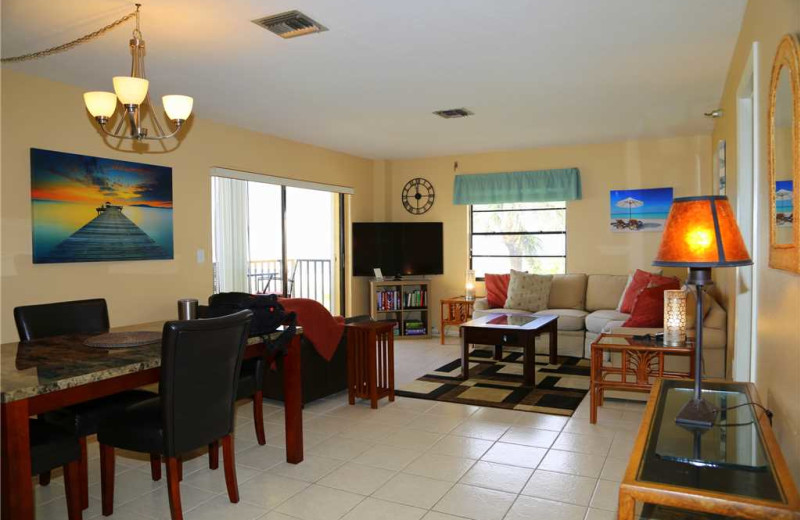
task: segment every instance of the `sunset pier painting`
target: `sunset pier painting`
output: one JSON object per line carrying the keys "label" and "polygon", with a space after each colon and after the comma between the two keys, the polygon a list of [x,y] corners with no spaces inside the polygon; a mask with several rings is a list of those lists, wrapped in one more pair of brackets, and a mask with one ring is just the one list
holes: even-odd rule
{"label": "sunset pier painting", "polygon": [[33,217],[33,263],[54,263],[173,259],[172,202],[171,168],[42,150],[31,149]]}

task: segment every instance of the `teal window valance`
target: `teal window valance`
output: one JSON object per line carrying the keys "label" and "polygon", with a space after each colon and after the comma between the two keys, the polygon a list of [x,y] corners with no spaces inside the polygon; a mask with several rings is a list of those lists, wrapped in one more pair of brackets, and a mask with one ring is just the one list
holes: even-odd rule
{"label": "teal window valance", "polygon": [[580,171],[576,168],[548,170],[459,175],[455,176],[454,195],[454,204],[460,205],[509,203],[514,202],[542,202],[576,200],[581,199]]}

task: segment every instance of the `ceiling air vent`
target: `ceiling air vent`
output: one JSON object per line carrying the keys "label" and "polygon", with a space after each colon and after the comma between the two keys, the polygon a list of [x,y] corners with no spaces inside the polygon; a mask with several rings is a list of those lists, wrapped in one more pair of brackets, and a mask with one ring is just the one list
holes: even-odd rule
{"label": "ceiling air vent", "polygon": [[296,10],[292,10],[287,12],[254,20],[254,23],[285,39],[326,31],[328,29],[301,12]]}
{"label": "ceiling air vent", "polygon": [[473,113],[465,108],[459,108],[455,109],[451,109],[441,110],[433,112],[434,114],[446,119],[459,118],[468,117],[466,116],[474,115]]}

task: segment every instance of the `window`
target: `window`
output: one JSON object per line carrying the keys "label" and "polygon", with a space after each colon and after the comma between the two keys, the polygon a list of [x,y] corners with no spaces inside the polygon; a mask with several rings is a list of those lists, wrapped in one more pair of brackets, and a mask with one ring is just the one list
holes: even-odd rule
{"label": "window", "polygon": [[508,273],[511,269],[543,274],[566,273],[566,202],[488,204],[474,205],[470,206],[470,265],[480,280],[487,273]]}
{"label": "window", "polygon": [[335,314],[344,313],[344,278],[342,271],[344,228],[344,193],[322,188],[289,185],[292,180],[286,180],[286,184],[264,181],[254,174],[243,174],[244,179],[212,175],[212,220],[214,292],[234,291],[288,296],[315,299]]}

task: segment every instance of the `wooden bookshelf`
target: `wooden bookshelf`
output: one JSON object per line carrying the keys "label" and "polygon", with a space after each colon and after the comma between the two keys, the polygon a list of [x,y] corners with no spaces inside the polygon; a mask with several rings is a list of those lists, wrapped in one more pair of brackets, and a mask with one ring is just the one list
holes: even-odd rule
{"label": "wooden bookshelf", "polygon": [[[395,334],[395,338],[412,339],[423,339],[431,337],[430,322],[430,280],[388,280],[380,281],[373,279],[370,282],[370,315],[375,320],[395,320],[399,326],[399,333]],[[415,333],[409,334],[413,326],[412,322],[421,323],[424,333]]]}

